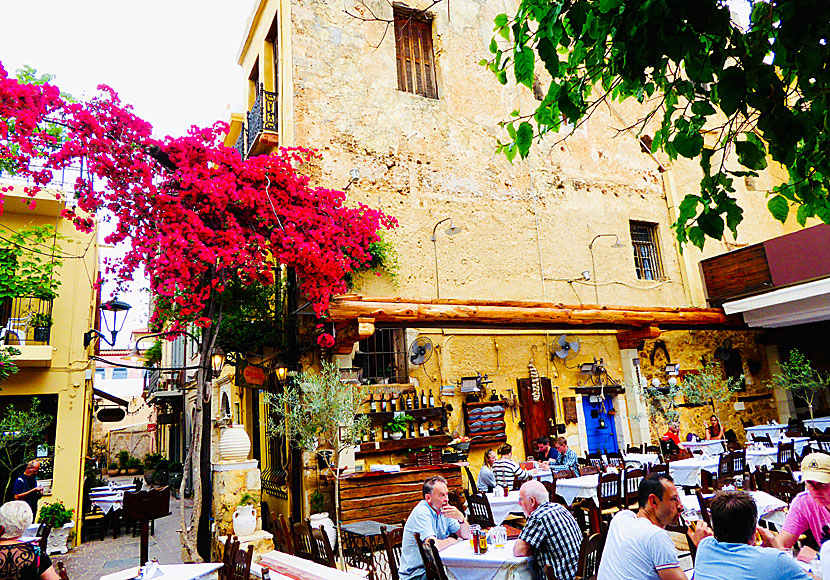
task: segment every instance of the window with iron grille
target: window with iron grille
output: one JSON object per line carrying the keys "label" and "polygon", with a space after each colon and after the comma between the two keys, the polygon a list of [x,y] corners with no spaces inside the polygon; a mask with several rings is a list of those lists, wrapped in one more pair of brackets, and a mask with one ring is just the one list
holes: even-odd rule
{"label": "window with iron grille", "polygon": [[635,268],[638,279],[649,280],[663,280],[664,276],[657,239],[657,224],[642,222],[630,221],[630,228],[631,239],[633,247]]}
{"label": "window with iron grille", "polygon": [[375,332],[367,339],[360,341],[358,352],[354,359],[354,365],[363,369],[362,378],[368,379],[370,383],[386,382],[391,383],[408,383],[408,376],[406,358],[406,341],[404,329],[376,328]]}
{"label": "window with iron grille", "polygon": [[430,98],[437,99],[438,95],[434,63],[432,37],[432,21],[425,18],[423,14],[397,8],[394,12],[394,25],[396,46],[398,90],[421,95]]}

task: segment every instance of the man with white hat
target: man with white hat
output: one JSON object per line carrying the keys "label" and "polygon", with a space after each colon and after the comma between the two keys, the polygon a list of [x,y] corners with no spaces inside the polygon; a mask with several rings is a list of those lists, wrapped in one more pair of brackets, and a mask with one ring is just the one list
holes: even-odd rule
{"label": "man with white hat", "polygon": [[[774,538],[766,531],[761,532],[765,537],[765,544],[769,543],[781,549],[790,550],[801,534],[809,528],[819,545],[830,539],[830,488],[830,455],[823,453],[812,453],[803,458],[801,465],[802,479],[805,483],[806,491],[799,494],[792,501],[783,527],[780,533]],[[812,561],[816,555],[815,550],[805,546],[799,552],[798,559],[807,562]]]}

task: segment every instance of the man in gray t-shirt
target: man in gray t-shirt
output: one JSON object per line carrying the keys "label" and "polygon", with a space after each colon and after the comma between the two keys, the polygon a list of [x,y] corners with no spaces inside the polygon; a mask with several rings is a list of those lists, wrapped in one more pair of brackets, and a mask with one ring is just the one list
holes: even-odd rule
{"label": "man in gray t-shirt", "polygon": [[[598,580],[688,580],[681,568],[674,545],[664,526],[675,523],[683,510],[681,499],[671,477],[662,473],[643,478],[638,489],[639,510],[636,514],[629,510],[620,511],[611,522],[598,573]],[[689,535],[695,544],[712,533],[702,520],[695,532]]]}

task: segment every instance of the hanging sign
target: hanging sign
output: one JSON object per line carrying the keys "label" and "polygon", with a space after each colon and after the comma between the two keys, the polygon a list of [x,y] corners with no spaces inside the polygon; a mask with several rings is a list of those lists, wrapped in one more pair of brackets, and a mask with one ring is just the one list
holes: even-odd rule
{"label": "hanging sign", "polygon": [[240,360],[237,366],[235,381],[237,387],[261,388],[266,384],[268,375],[267,371],[262,366],[250,364]]}

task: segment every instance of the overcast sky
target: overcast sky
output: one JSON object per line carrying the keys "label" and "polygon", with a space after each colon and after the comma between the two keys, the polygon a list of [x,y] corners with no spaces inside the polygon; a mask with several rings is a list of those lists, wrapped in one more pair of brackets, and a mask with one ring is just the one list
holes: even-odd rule
{"label": "overcast sky", "polygon": [[[0,0],[0,62],[11,75],[24,64],[32,65],[38,72],[56,74],[54,83],[77,98],[92,97],[98,84],[107,84],[114,88],[123,101],[133,105],[138,115],[152,124],[157,137],[183,135],[191,125],[207,126],[218,120],[228,121],[229,108],[241,112],[245,77],[235,63],[246,21],[256,0],[143,0],[139,2],[112,0]],[[136,292],[123,298],[134,306],[117,343],[126,347],[127,329],[146,325],[147,293]]]}

